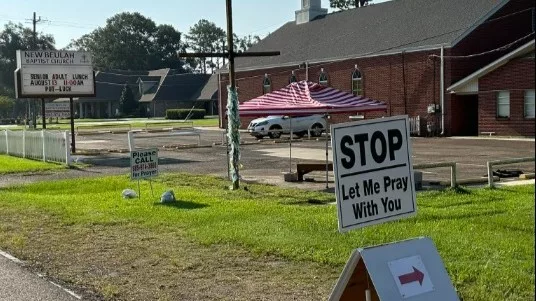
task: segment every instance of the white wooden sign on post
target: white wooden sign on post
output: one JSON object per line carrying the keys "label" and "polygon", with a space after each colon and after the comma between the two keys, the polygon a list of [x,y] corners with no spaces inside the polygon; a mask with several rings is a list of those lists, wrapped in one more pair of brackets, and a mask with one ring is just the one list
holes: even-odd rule
{"label": "white wooden sign on post", "polygon": [[35,51],[17,50],[16,54],[17,58],[17,70],[15,71],[16,93],[16,98],[41,98],[54,96],[55,97],[95,96],[95,83],[91,57],[90,53],[82,51],[42,50]]}
{"label": "white wooden sign on post", "polygon": [[407,116],[392,117],[332,125],[332,139],[334,171],[339,228],[340,232],[408,217],[415,215],[417,210],[412,165],[409,126],[409,121]]}

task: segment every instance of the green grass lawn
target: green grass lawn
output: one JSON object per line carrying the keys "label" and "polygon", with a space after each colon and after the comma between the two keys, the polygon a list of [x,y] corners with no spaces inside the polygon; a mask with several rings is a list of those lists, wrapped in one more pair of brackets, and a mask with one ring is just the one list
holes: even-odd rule
{"label": "green grass lawn", "polygon": [[[128,130],[130,124],[130,129],[145,129],[146,127],[154,129],[165,127],[175,127],[186,126],[181,121],[167,120],[160,118],[153,118],[149,119],[145,118],[134,118],[130,119],[121,120],[111,119],[75,119],[75,131],[77,128],[82,131],[101,130],[117,129],[115,130],[123,129]],[[219,123],[219,118],[210,118],[190,120],[193,124],[194,127],[216,127]],[[47,129],[54,130],[70,130],[70,121],[66,119],[60,119],[59,123],[47,123]],[[8,128],[11,130],[19,130],[24,129],[24,126],[17,126]],[[41,124],[37,125],[38,130],[41,129]]]}
{"label": "green grass lawn", "polygon": [[49,163],[38,161],[20,158],[4,155],[0,155],[0,174],[18,173],[29,172],[37,172],[53,170],[63,169],[66,167],[59,164]]}
{"label": "green grass lawn", "polygon": [[[179,201],[173,205],[159,205],[156,197],[150,197],[149,184],[142,182],[142,200],[121,200],[120,193],[124,188],[137,186],[125,176],[41,183],[0,190],[0,220],[3,214],[23,218],[30,212],[34,219],[53,218],[57,220],[51,227],[91,228],[98,225],[119,236],[126,226],[140,226],[158,233],[171,229],[181,229],[186,236],[203,245],[225,244],[247,249],[257,256],[274,255],[298,262],[314,262],[342,268],[353,249],[422,236],[430,237],[436,245],[454,284],[463,300],[534,300],[534,244],[535,240],[534,203],[534,186],[511,187],[492,190],[484,189],[418,193],[418,212],[417,217],[351,231],[345,234],[338,233],[336,207],[326,203],[334,201],[334,194],[286,189],[264,185],[248,184],[247,190],[229,191],[227,181],[211,177],[180,174],[161,176],[153,186],[158,194],[167,189],[173,189]],[[8,239],[2,244],[2,225],[0,221],[0,247],[24,251],[24,241],[33,230],[30,226],[18,240]],[[166,244],[165,238],[156,237],[152,244]]]}

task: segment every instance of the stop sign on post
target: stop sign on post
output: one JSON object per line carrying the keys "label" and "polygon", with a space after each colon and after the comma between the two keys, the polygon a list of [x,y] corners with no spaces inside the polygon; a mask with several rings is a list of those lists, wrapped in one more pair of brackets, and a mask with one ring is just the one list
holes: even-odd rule
{"label": "stop sign on post", "polygon": [[411,155],[411,150],[409,130],[409,121],[407,116],[392,117],[333,125],[331,129],[336,193],[339,227],[339,231],[343,232],[357,228],[412,216],[416,214],[416,202]]}

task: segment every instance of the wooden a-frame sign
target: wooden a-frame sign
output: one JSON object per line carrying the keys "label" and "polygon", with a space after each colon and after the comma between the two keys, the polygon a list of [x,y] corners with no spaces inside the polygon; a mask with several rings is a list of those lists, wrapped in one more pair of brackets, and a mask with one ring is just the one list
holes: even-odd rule
{"label": "wooden a-frame sign", "polygon": [[422,237],[388,244],[364,248],[360,248],[353,251],[342,272],[328,300],[333,301],[398,301],[459,301],[458,297],[437,250],[431,239]]}

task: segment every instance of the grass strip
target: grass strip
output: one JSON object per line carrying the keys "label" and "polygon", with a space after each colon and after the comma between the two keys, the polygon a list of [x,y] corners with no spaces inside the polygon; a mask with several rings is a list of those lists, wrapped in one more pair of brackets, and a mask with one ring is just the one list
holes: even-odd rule
{"label": "grass strip", "polygon": [[0,174],[22,173],[33,172],[40,172],[54,170],[65,169],[64,165],[33,160],[15,157],[10,156],[6,155],[0,155]]}
{"label": "grass strip", "polygon": [[[171,188],[179,201],[169,205],[158,204],[157,197],[151,197],[148,182],[142,182],[142,199],[122,200],[119,193],[126,187],[135,188],[137,184],[122,176],[40,183],[0,190],[0,212],[9,212],[9,216],[22,217],[33,211],[36,219],[51,215],[60,223],[54,227],[106,228],[108,233],[121,234],[125,227],[137,226],[158,233],[164,233],[170,229],[181,229],[186,236],[206,246],[218,244],[233,245],[246,249],[258,256],[274,255],[298,262],[313,262],[339,267],[343,265],[353,249],[427,235],[435,242],[453,282],[463,300],[534,300],[534,185],[494,189],[482,189],[418,193],[418,217],[369,227],[344,234],[338,234],[336,208],[326,204],[335,200],[333,194],[287,189],[272,186],[251,184],[239,191],[227,190],[228,182],[218,178],[186,174],[162,175],[153,186],[158,193]],[[12,240],[7,247],[24,249],[25,234],[17,240]],[[157,236],[153,244],[166,244],[165,238]]]}

